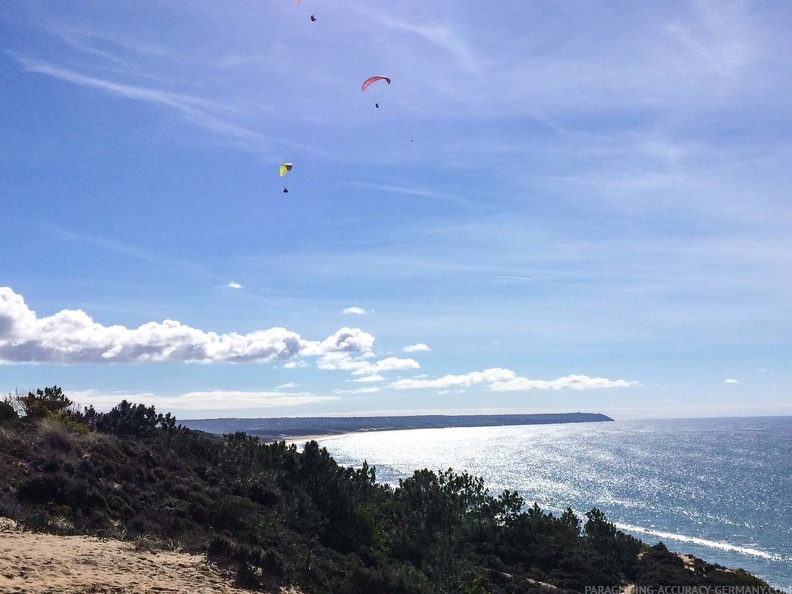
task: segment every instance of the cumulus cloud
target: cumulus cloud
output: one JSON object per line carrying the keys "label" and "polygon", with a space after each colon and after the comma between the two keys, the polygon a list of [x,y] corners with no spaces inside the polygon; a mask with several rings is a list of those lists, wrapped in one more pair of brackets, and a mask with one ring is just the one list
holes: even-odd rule
{"label": "cumulus cloud", "polygon": [[411,345],[404,347],[403,352],[409,353],[431,351],[430,347],[423,343],[416,343],[418,344]]}
{"label": "cumulus cloud", "polygon": [[738,384],[739,382],[738,380],[733,378],[729,378],[724,381],[725,384]]}
{"label": "cumulus cloud", "polygon": [[232,281],[226,285],[226,288],[233,289],[241,289],[242,285],[236,282]]}
{"label": "cumulus cloud", "polygon": [[375,337],[357,328],[348,328],[344,327],[320,343],[313,345],[306,349],[306,354],[321,355],[331,353],[339,353],[370,352],[373,347]]}
{"label": "cumulus cloud", "polygon": [[552,380],[531,380],[520,377],[512,370],[500,368],[493,368],[478,372],[473,372],[461,375],[448,375],[435,379],[416,378],[399,380],[390,384],[393,389],[421,389],[432,388],[442,390],[450,388],[463,388],[481,386],[492,391],[515,391],[572,389],[581,390],[603,388],[613,388],[637,386],[639,382],[623,380],[612,380],[604,378],[593,378],[583,375],[572,375]]}
{"label": "cumulus cloud", "polygon": [[0,287],[0,363],[142,363],[165,362],[238,363],[246,362],[257,363],[277,361],[291,362],[299,356],[320,356],[337,353],[368,353],[373,348],[374,336],[356,328],[342,328],[323,341],[304,340],[299,334],[280,327],[256,331],[248,334],[207,332],[184,325],[177,321],[149,322],[137,328],[100,325],[82,310],[63,310],[49,317],[39,318],[25,303],[23,298],[7,287]]}
{"label": "cumulus cloud", "polygon": [[348,307],[344,309],[342,313],[344,314],[361,315],[365,315],[369,312],[368,311],[362,308],[353,306],[354,307]]}

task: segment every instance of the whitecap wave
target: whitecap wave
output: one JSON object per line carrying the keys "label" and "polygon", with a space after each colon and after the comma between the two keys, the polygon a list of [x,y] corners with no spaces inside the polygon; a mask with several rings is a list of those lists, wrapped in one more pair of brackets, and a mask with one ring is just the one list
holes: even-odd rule
{"label": "whitecap wave", "polygon": [[772,553],[755,548],[737,545],[726,542],[710,540],[698,537],[654,530],[627,524],[621,524],[617,523],[616,526],[621,530],[635,533],[644,534],[667,540],[690,543],[706,547],[743,554],[749,556],[776,561],[790,561],[790,559],[778,554]]}

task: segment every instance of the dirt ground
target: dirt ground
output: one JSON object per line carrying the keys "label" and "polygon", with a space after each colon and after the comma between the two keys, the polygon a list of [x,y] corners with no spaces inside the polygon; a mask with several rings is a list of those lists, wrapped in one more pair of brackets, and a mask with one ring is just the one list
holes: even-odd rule
{"label": "dirt ground", "polygon": [[[13,521],[0,517],[0,592],[26,594],[75,594],[79,593],[110,594],[167,594],[174,593],[209,594],[243,594],[251,591],[233,586],[233,576],[208,563],[204,557],[177,552],[140,550],[133,543],[82,536],[58,536],[20,531]],[[272,594],[301,594],[297,589],[274,589]]]}

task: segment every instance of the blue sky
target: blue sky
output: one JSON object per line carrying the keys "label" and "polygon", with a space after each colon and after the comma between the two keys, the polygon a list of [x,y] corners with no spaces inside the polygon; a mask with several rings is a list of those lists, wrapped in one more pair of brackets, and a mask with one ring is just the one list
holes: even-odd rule
{"label": "blue sky", "polygon": [[[10,0],[0,4],[0,385],[4,393],[58,384],[78,402],[105,409],[125,398],[174,412],[178,418],[419,413],[597,411],[617,418],[792,414],[792,166],[792,9],[783,3],[707,2],[535,2],[287,0],[96,3]],[[360,91],[362,81],[374,74],[392,79]],[[277,174],[282,161],[295,164],[285,179]]]}

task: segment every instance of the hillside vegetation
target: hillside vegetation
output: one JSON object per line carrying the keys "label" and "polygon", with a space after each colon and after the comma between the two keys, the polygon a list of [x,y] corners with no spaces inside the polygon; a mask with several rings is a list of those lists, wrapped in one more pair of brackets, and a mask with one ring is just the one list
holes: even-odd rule
{"label": "hillside vegetation", "polygon": [[419,470],[395,487],[376,483],[376,469],[367,465],[357,469],[342,467],[313,440],[301,451],[282,442],[267,444],[242,432],[216,437],[180,426],[171,414],[158,414],[153,407],[123,402],[105,414],[75,406],[58,386],[6,398],[0,405],[0,512],[29,529],[64,534],[88,534],[134,540],[144,546],[200,552],[234,569],[238,584],[256,589],[276,583],[295,584],[312,593],[547,592],[548,587],[582,592],[588,586],[669,586],[738,585],[767,586],[742,570],[733,571],[698,560],[684,560],[659,543],[651,547],[620,531],[595,508],[580,518],[570,510],[556,516],[534,505],[529,505],[513,490],[492,494],[480,479],[464,472]]}

